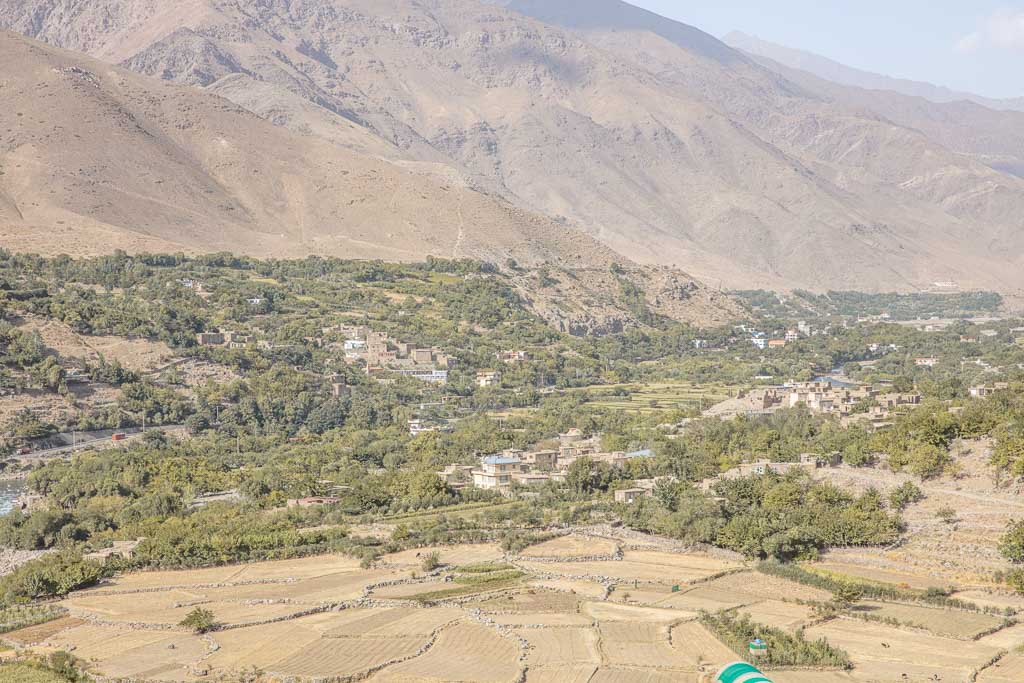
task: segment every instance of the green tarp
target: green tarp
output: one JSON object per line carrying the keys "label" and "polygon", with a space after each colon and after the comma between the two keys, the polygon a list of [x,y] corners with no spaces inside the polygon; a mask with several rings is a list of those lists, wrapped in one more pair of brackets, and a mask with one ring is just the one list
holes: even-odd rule
{"label": "green tarp", "polygon": [[772,683],[764,674],[755,667],[745,662],[738,662],[726,666],[718,675],[714,680],[718,683]]}

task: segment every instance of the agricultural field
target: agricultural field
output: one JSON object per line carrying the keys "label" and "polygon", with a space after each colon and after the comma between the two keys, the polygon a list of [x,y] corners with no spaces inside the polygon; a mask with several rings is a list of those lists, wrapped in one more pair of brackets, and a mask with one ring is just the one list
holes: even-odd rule
{"label": "agricultural field", "polygon": [[985,669],[976,679],[977,683],[1018,683],[1024,679],[1024,653],[1012,653],[1005,656],[991,666]]}
{"label": "agricultural field", "polygon": [[[254,667],[274,678],[306,683],[318,680],[366,680],[374,683],[525,682],[706,683],[708,675],[740,656],[698,621],[700,611],[733,610],[759,624],[795,634],[803,627],[808,640],[824,639],[849,653],[853,671],[774,671],[775,683],[886,683],[940,676],[942,681],[962,681],[999,655],[1024,645],[1024,626],[1002,627],[1001,617],[911,604],[861,601],[880,615],[927,626],[932,632],[841,617],[815,622],[812,604],[832,599],[828,592],[741,568],[737,563],[697,553],[627,550],[623,560],[596,563],[565,561],[543,562],[505,558],[497,546],[482,544],[407,551],[384,557],[377,567],[363,569],[353,560],[335,555],[189,571],[166,571],[124,575],[60,601],[68,616],[3,636],[6,641],[41,652],[68,649],[98,677],[170,683],[236,679]],[[526,574],[509,586],[457,584],[461,566],[511,562]],[[606,598],[601,582],[572,578],[582,565],[599,564],[606,574],[649,577],[639,589],[623,582]],[[1007,655],[978,675],[982,683],[1018,681],[1019,655]],[[205,634],[194,634],[178,624],[197,604],[213,612],[216,628]],[[445,565],[436,576],[410,584],[411,573],[421,571],[422,553],[437,550]],[[412,598],[454,586],[459,594],[426,602]],[[571,542],[543,549],[547,552],[577,552]],[[670,583],[686,579],[697,581],[672,592]],[[399,583],[374,589],[381,582]]]}
{"label": "agricultural field", "polygon": [[913,680],[926,680],[933,676],[943,681],[961,681],[1001,652],[999,647],[928,635],[919,631],[905,630],[880,624],[864,622],[850,619],[837,619],[806,629],[805,635],[810,640],[823,638],[833,645],[847,651],[854,663],[856,673],[861,680],[898,681],[905,672]]}
{"label": "agricultural field", "polygon": [[618,546],[613,540],[591,537],[586,537],[570,534],[552,539],[526,548],[520,555],[524,558],[544,558],[567,559],[610,556],[616,553]]}
{"label": "agricultural field", "polygon": [[[726,399],[735,392],[735,388],[720,384],[686,384],[653,383],[602,387],[600,393],[590,392],[593,397],[590,401],[590,405],[620,411],[633,411],[643,413],[655,413],[676,410],[694,410],[702,411]],[[614,395],[620,392],[624,395]]]}
{"label": "agricultural field", "polygon": [[921,605],[891,603],[872,601],[862,601],[851,611],[856,614],[888,620],[894,619],[901,625],[921,628],[935,634],[969,640],[998,628],[1003,622],[1003,618],[983,613],[946,609]]}
{"label": "agricultural field", "polygon": [[557,573],[572,577],[607,577],[624,582],[647,582],[665,585],[685,584],[704,579],[716,574],[741,567],[740,563],[694,554],[683,555],[656,551],[626,551],[622,560],[570,562],[538,562],[522,561],[519,565],[538,573]]}

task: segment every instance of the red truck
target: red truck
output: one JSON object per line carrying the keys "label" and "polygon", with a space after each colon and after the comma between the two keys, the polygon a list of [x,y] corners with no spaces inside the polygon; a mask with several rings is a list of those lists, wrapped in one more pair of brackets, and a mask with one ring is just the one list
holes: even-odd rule
{"label": "red truck", "polygon": [[26,455],[31,454],[33,449],[30,447],[26,446],[19,449],[17,453],[19,455]]}
{"label": "red truck", "polygon": [[123,433],[114,433],[112,436],[112,440],[115,441],[122,441],[126,439],[127,438],[127,434],[122,432]]}

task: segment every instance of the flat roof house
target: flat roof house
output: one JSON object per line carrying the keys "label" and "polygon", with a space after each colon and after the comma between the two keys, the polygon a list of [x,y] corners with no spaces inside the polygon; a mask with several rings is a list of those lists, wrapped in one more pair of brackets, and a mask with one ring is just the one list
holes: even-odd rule
{"label": "flat roof house", "polygon": [[522,464],[519,458],[500,455],[492,455],[482,459],[480,469],[476,469],[472,472],[474,484],[478,488],[490,490],[499,489],[507,489],[511,487],[514,473],[522,472]]}

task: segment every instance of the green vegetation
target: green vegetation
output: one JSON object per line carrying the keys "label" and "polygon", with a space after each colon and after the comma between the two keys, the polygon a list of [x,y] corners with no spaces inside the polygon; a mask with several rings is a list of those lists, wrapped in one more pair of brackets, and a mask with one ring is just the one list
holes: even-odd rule
{"label": "green vegetation", "polygon": [[846,576],[836,576],[816,569],[812,566],[802,566],[771,561],[759,563],[757,568],[760,572],[799,583],[830,592],[834,595],[851,595],[854,591],[861,597],[857,599],[869,599],[891,601],[918,602],[940,607],[995,614],[1006,613],[995,608],[981,608],[974,604],[950,597],[948,588],[934,587],[924,590],[918,590]]}
{"label": "green vegetation", "polygon": [[858,497],[825,483],[813,483],[803,475],[773,475],[721,481],[715,485],[716,500],[700,494],[685,485],[663,487],[655,496],[623,510],[624,519],[632,526],[678,538],[689,543],[708,543],[735,550],[750,558],[791,560],[815,558],[819,550],[831,546],[876,545],[890,543],[896,539],[900,530],[899,520],[887,512],[878,493],[872,490]]}
{"label": "green vegetation", "polygon": [[437,569],[441,566],[440,556],[437,551],[433,551],[423,556],[421,563],[422,571],[431,572]]}
{"label": "green vegetation", "polygon": [[510,570],[481,573],[460,574],[455,577],[454,581],[459,584],[480,586],[503,582],[509,582],[520,578],[524,576],[524,572],[514,569]]}
{"label": "green vegetation", "polygon": [[[626,273],[617,272],[621,300],[648,324],[604,337],[575,337],[555,331],[533,312],[510,277],[485,263],[432,259],[416,265],[310,258],[291,262],[220,255],[115,255],[94,259],[46,258],[0,252],[0,390],[40,392],[66,400],[66,417],[41,417],[26,410],[3,425],[0,455],[58,432],[146,425],[156,428],[132,443],[47,462],[30,472],[28,486],[46,505],[0,518],[0,543],[20,549],[59,551],[0,581],[7,603],[65,593],[119,569],[193,567],[339,551],[369,564],[385,552],[457,540],[492,540],[512,554],[550,537],[536,531],[546,525],[621,520],[632,527],[739,551],[752,559],[804,560],[833,545],[888,545],[900,534],[900,511],[920,498],[920,490],[908,483],[886,499],[873,490],[857,496],[794,474],[718,482],[705,494],[694,486],[754,457],[793,463],[804,453],[837,454],[851,466],[887,465],[923,479],[957,471],[950,450],[961,437],[997,436],[993,465],[1005,476],[1024,474],[1024,348],[1012,345],[1014,322],[992,323],[988,336],[964,322],[934,333],[893,324],[858,324],[854,316],[887,312],[894,318],[992,311],[1001,301],[990,295],[864,296],[847,293],[745,296],[755,309],[745,326],[702,330],[654,317]],[[924,404],[892,416],[893,428],[877,433],[799,408],[728,420],[700,417],[709,404],[763,383],[813,378],[836,369],[886,391],[920,391]],[[603,451],[650,451],[618,468],[582,457],[570,467],[565,481],[535,486],[529,503],[443,482],[436,471],[508,448],[557,448],[557,436],[573,428],[600,435]],[[80,334],[106,334],[167,343],[179,363],[155,373],[129,371],[113,358],[78,364],[113,397],[90,403],[29,323],[63,322]],[[377,375],[346,356],[344,326],[363,325],[419,348],[437,347],[452,359],[447,385],[433,384],[387,372]],[[750,344],[751,327],[777,338],[802,318],[820,332],[767,352]],[[665,479],[652,496],[627,507],[612,504],[612,491],[655,476]],[[83,553],[142,538],[131,559],[112,558],[103,567],[80,560]],[[197,332],[237,330],[256,341],[241,348],[198,346]],[[351,526],[380,519],[400,524],[390,541],[357,537]],[[1011,388],[983,402],[967,399],[972,383],[1007,380]],[[478,387],[476,372],[501,367],[501,386]],[[317,507],[286,507],[287,500],[329,495],[335,502]],[[562,278],[552,267],[533,273],[516,265],[514,277]],[[412,437],[408,423],[415,418],[439,428]],[[183,424],[189,437],[181,442],[158,428]],[[918,367],[916,356],[936,356],[936,367]],[[229,491],[225,501],[207,504],[204,495]],[[498,353],[521,351],[515,362],[500,361]]]}
{"label": "green vegetation", "polygon": [[203,634],[215,629],[217,624],[213,612],[201,607],[195,607],[179,624],[180,627],[188,629],[199,634]]}
{"label": "green vegetation", "polygon": [[6,633],[51,621],[65,615],[67,611],[60,606],[48,604],[22,605],[18,604],[0,607],[0,633]]}
{"label": "green vegetation", "polygon": [[104,568],[95,563],[82,560],[80,556],[71,551],[45,556],[22,565],[10,573],[0,578],[0,605],[7,606],[23,603],[35,599],[61,597],[74,590],[92,585],[105,575]]}
{"label": "green vegetation", "polygon": [[735,292],[743,301],[764,317],[777,318],[813,318],[829,316],[880,316],[887,313],[893,320],[909,320],[937,318],[960,318],[991,315],[1001,308],[1004,299],[998,294],[993,292],[878,294],[844,291],[833,291],[819,295],[797,289],[789,296],[761,290]]}
{"label": "green vegetation", "polygon": [[80,663],[69,654],[62,652],[57,652],[45,657],[22,657],[15,661],[0,662],[0,679],[6,683],[88,683],[94,679],[81,671]]}
{"label": "green vegetation", "polygon": [[714,615],[703,611],[700,615],[700,622],[742,657],[747,657],[749,644],[758,637],[767,644],[767,651],[758,661],[758,665],[767,668],[775,668],[800,666],[851,669],[852,663],[847,653],[831,646],[826,640],[806,641],[801,630],[794,635],[782,630],[751,622],[749,615],[736,616],[724,610]]}

